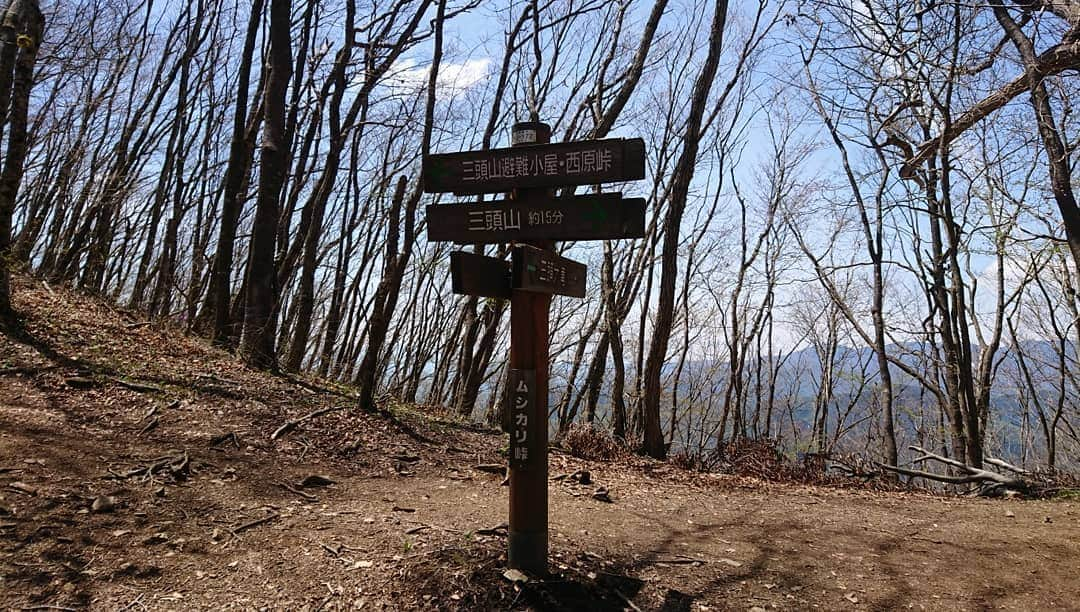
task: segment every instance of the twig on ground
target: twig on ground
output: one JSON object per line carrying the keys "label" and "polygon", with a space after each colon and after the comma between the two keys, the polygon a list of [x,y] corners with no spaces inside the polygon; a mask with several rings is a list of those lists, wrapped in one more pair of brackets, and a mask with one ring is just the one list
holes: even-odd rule
{"label": "twig on ground", "polygon": [[344,409],[346,405],[340,405],[320,409],[314,411],[294,420],[288,421],[275,430],[271,435],[271,440],[277,440],[285,434],[293,430],[301,424],[307,421],[329,413]]}
{"label": "twig on ground", "polygon": [[159,418],[155,417],[140,429],[138,436],[141,436],[149,432],[157,427],[160,423]]}
{"label": "twig on ground", "polygon": [[475,533],[479,535],[490,536],[506,536],[508,528],[508,524],[505,523],[489,528],[481,528],[476,530]]}
{"label": "twig on ground", "polygon": [[679,555],[677,558],[666,558],[658,559],[657,562],[672,565],[686,565],[703,564],[707,563],[708,560]]}
{"label": "twig on ground", "polygon": [[303,498],[310,501],[318,501],[318,497],[295,488],[287,483],[279,482],[276,485]]}
{"label": "twig on ground", "polygon": [[228,441],[231,441],[238,450],[240,447],[237,434],[233,431],[229,431],[229,432],[212,437],[209,444],[212,448]]}
{"label": "twig on ground", "polygon": [[504,475],[507,467],[503,464],[482,464],[474,465],[474,469],[484,472],[500,475]]}
{"label": "twig on ground", "polygon": [[47,371],[56,369],[62,366],[57,365],[49,365],[47,366],[20,366],[4,368],[0,368],[0,376],[15,375],[35,375]]}
{"label": "twig on ground", "polygon": [[164,389],[154,385],[127,381],[117,377],[112,377],[111,380],[115,383],[130,390],[142,393],[163,393]]}
{"label": "twig on ground", "polygon": [[267,516],[253,520],[243,524],[231,530],[234,534],[236,534],[268,522],[280,517],[279,513],[275,512]]}
{"label": "twig on ground", "polygon": [[632,609],[636,612],[642,612],[641,608],[636,605],[632,600],[617,589],[613,588],[612,591],[621,599]]}
{"label": "twig on ground", "polygon": [[403,433],[414,440],[426,444],[436,444],[436,441],[420,433],[414,428],[385,408],[381,408],[376,411],[376,413],[392,423]]}

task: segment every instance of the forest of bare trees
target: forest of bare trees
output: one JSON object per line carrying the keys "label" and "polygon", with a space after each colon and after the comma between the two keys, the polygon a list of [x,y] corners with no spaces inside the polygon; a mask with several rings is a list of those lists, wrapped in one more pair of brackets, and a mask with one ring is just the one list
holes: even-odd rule
{"label": "forest of bare trees", "polygon": [[[1071,103],[1080,61],[1080,3],[1074,0],[961,2],[882,0],[632,1],[624,0],[194,0],[182,4],[141,0],[7,0],[0,27],[0,317],[15,321],[9,278],[14,271],[97,294],[233,351],[252,367],[315,375],[356,386],[361,410],[394,401],[496,422],[505,379],[509,309],[504,301],[451,294],[447,244],[426,241],[423,206],[454,199],[424,194],[419,165],[427,153],[507,147],[511,123],[545,120],[557,141],[640,136],[646,143],[647,179],[623,190],[648,201],[645,239],[558,245],[590,268],[585,300],[554,299],[551,312],[551,424],[560,435],[581,422],[607,430],[650,455],[706,456],[737,438],[776,438],[787,452],[860,453],[899,466],[912,445],[976,468],[995,456],[1032,470],[1080,468],[1080,215],[1072,180],[1078,121]],[[506,258],[507,248],[475,247],[475,252]]]}

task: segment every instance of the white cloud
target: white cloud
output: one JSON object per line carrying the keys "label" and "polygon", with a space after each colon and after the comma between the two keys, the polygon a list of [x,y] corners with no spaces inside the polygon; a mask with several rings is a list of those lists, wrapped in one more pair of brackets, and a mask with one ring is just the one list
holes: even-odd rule
{"label": "white cloud", "polygon": [[[460,93],[483,81],[487,78],[491,62],[490,57],[481,59],[469,60],[462,63],[443,63],[440,67],[437,84],[443,94]],[[430,65],[420,66],[412,59],[404,59],[397,62],[390,71],[389,79],[391,86],[418,89],[426,86],[430,72]]]}

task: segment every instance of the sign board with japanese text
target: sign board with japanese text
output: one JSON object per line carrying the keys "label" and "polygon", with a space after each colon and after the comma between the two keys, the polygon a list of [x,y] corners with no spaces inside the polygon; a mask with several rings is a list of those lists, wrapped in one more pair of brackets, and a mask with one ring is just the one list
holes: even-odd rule
{"label": "sign board with japanese text", "polygon": [[501,259],[460,251],[452,251],[450,257],[452,292],[456,294],[505,299],[510,299],[512,291],[511,286],[510,263]]}
{"label": "sign board with japanese text", "polygon": [[550,144],[551,126],[539,121],[515,122],[511,134],[512,148],[424,155],[421,181],[425,192],[462,194],[508,193],[506,200],[469,203],[434,204],[426,207],[427,241],[478,245],[513,243],[510,260],[482,255],[483,250],[451,252],[451,281],[453,293],[507,299],[510,303],[510,343],[500,425],[509,435],[507,566],[545,576],[548,570],[548,389],[550,374],[550,308],[553,295],[584,297],[586,290],[586,265],[556,255],[554,242],[644,238],[646,201],[640,198],[624,199],[621,193],[555,197],[555,188],[639,180],[645,177],[645,147],[643,139],[611,139]]}
{"label": "sign board with japanese text", "polygon": [[545,449],[536,447],[540,438],[536,434],[536,427],[547,427],[546,423],[532,423],[535,403],[536,371],[531,369],[510,369],[506,398],[509,403],[510,427],[510,443],[509,448],[511,469],[527,470],[533,461],[542,457]]}
{"label": "sign board with japanese text", "polygon": [[645,147],[642,138],[579,141],[551,144],[528,145],[484,151],[470,151],[428,155],[423,161],[423,184],[426,193],[452,192],[461,195],[470,194],[508,192],[513,189],[558,187],[638,180],[645,177]]}
{"label": "sign board with japanese text", "polygon": [[496,201],[477,204],[442,204],[426,206],[428,240],[434,241],[451,241],[463,244],[507,243],[513,241],[546,240],[566,241],[640,238],[645,236],[645,199],[623,199],[617,194],[600,194],[562,198]]}
{"label": "sign board with japanese text", "polygon": [[512,285],[514,289],[583,298],[586,290],[586,265],[538,248],[519,244],[512,250]]}

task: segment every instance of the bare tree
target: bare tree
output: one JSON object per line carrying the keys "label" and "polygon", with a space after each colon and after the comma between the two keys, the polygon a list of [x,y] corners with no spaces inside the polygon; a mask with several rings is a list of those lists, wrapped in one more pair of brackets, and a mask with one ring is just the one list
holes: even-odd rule
{"label": "bare tree", "polygon": [[270,0],[270,43],[267,84],[264,95],[264,125],[261,145],[258,193],[246,274],[246,295],[244,301],[243,335],[241,353],[249,367],[276,369],[277,363],[272,313],[276,305],[278,292],[273,255],[277,230],[281,189],[285,179],[285,163],[289,144],[285,140],[285,114],[286,92],[292,71],[291,37],[290,32],[291,15],[289,0]]}
{"label": "bare tree", "polygon": [[13,316],[9,275],[13,255],[11,251],[12,221],[16,198],[22,178],[27,146],[27,117],[30,92],[34,79],[34,68],[44,29],[44,17],[35,0],[10,0],[4,12],[0,28],[0,116],[6,117],[6,124],[0,127],[8,132],[6,153],[0,173],[0,321]]}

